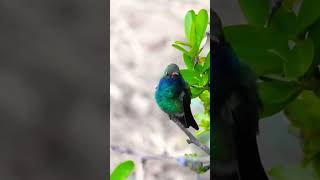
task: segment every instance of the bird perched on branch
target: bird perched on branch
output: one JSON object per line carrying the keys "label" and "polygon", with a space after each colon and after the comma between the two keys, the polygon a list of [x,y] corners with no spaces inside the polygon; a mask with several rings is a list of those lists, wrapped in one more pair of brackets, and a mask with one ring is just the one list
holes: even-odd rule
{"label": "bird perched on branch", "polygon": [[163,111],[169,115],[170,119],[174,118],[174,119],[179,121],[185,128],[189,128],[191,125],[194,129],[198,130],[199,128],[197,124],[192,115],[190,107],[191,101],[191,93],[190,89],[188,85],[184,80],[180,73],[179,67],[175,64],[169,64],[166,68],[162,77],[161,78],[159,83],[156,89],[155,96],[156,102],[162,111]]}
{"label": "bird perched on branch", "polygon": [[212,94],[210,103],[211,111],[213,118],[211,121],[212,125],[211,136],[211,156],[212,172],[211,176],[216,180],[266,180],[268,179],[261,162],[258,149],[256,137],[258,130],[259,112],[261,108],[261,104],[256,85],[256,80],[254,75],[248,66],[240,62],[237,56],[231,46],[225,38],[223,31],[221,20],[215,12],[211,9],[211,33],[210,38],[212,58],[210,75],[212,80],[211,90]]}

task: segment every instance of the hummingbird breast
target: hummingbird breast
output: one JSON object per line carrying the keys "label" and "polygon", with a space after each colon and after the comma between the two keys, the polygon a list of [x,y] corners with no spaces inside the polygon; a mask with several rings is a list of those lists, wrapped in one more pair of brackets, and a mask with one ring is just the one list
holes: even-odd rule
{"label": "hummingbird breast", "polygon": [[158,105],[163,111],[169,114],[183,113],[183,105],[182,100],[180,97],[181,93],[183,93],[183,90],[180,84],[181,84],[179,79],[177,78],[165,78],[161,79],[155,93],[155,98]]}

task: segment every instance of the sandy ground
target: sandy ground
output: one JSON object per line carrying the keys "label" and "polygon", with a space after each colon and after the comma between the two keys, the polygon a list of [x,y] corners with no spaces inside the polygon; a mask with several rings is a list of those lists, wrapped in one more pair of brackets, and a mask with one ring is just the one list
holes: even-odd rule
{"label": "sandy ground", "polygon": [[[111,0],[111,47],[110,51],[111,59],[111,82],[110,86],[111,108],[111,145],[116,145],[124,147],[128,147],[135,151],[150,155],[157,155],[167,152],[169,156],[177,157],[186,153],[197,152],[197,148],[192,145],[188,145],[185,141],[186,137],[183,133],[176,125],[169,121],[166,115],[160,111],[156,105],[153,97],[156,86],[162,72],[167,64],[172,63],[183,65],[181,55],[178,51],[171,47],[171,43],[177,40],[183,40],[184,36],[183,25],[183,19],[185,14],[189,9],[193,9],[197,10],[209,7],[209,1],[195,1],[189,0],[185,1],[139,0],[132,1],[118,0]],[[137,166],[135,175],[136,179],[158,180],[189,180],[196,178],[196,174],[183,167],[179,166],[174,160],[148,161],[146,167],[148,169],[143,171],[139,157],[121,154],[115,152],[111,152],[111,160],[110,165],[112,170],[118,162],[128,159],[134,159]],[[208,173],[201,178],[208,179]]]}

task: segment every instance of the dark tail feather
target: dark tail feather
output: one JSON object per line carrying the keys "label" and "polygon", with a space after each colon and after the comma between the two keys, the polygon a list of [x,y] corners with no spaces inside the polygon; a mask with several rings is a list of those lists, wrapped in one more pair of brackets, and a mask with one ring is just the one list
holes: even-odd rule
{"label": "dark tail feather", "polygon": [[187,127],[191,127],[190,126],[197,130],[199,130],[199,128],[196,122],[191,113],[192,112],[185,114],[185,118],[187,125]]}
{"label": "dark tail feather", "polygon": [[241,178],[245,180],[250,179],[264,180],[268,180],[268,178],[263,167],[260,157],[257,143],[256,136],[257,135],[253,134],[251,136],[247,135],[245,136],[239,135],[235,137],[236,141],[237,157],[239,166],[239,170]]}
{"label": "dark tail feather", "polygon": [[186,128],[189,128],[190,126],[197,130],[199,130],[199,128],[197,124],[192,115],[190,116],[185,115],[184,117],[178,118],[179,122]]}
{"label": "dark tail feather", "polygon": [[183,99],[184,118],[182,118],[182,121],[185,121],[181,123],[186,125],[184,126],[187,128],[189,128],[191,125],[194,129],[199,130],[199,128],[196,122],[193,117],[190,106],[191,101],[191,97],[190,97],[186,95],[185,95]]}

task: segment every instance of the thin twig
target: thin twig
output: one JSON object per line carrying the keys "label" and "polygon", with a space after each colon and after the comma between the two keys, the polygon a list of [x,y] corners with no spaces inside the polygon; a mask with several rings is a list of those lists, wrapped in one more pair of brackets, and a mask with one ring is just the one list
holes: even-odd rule
{"label": "thin twig", "polygon": [[130,155],[137,156],[144,160],[161,160],[165,159],[169,160],[173,160],[177,159],[173,157],[168,155],[167,153],[164,153],[160,155],[145,155],[141,153],[139,153],[129,148],[117,146],[115,145],[111,145],[111,150],[116,152]]}
{"label": "thin twig", "polygon": [[[144,171],[146,171],[146,167],[147,161],[152,160],[169,160],[179,162],[177,163],[183,166],[188,167],[194,171],[195,171],[196,168],[197,170],[199,165],[203,166],[203,170],[206,171],[210,169],[210,161],[204,160],[199,160],[201,159],[191,161],[192,164],[189,163],[184,161],[185,162],[182,162],[178,159],[180,158],[173,157],[169,155],[165,152],[163,154],[157,155],[147,155],[140,153],[137,152],[131,149],[126,147],[122,147],[114,145],[110,145],[112,146],[110,147],[112,151],[124,154],[126,154],[138,157],[141,161],[143,168]],[[144,175],[145,176],[146,176],[145,172]],[[191,168],[194,167],[195,165],[195,168]]]}
{"label": "thin twig", "polygon": [[187,130],[179,121],[174,118],[171,118],[171,120],[177,124],[180,128],[189,138],[188,140],[187,138],[187,143],[190,144],[192,143],[199,147],[201,149],[209,155],[210,155],[210,151],[209,147],[206,147],[208,146],[202,144],[199,140],[194,137],[192,133]]}

